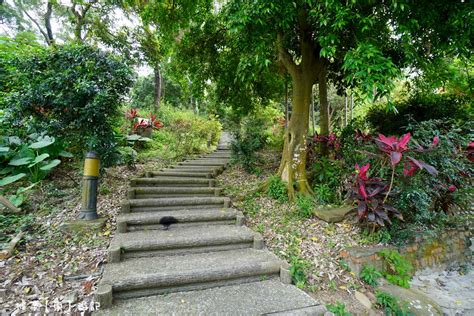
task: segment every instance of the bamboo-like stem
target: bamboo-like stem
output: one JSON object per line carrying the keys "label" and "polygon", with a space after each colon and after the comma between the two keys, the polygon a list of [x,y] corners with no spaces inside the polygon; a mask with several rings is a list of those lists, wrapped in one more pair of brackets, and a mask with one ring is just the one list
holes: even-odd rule
{"label": "bamboo-like stem", "polygon": [[385,203],[392,189],[394,178],[395,170],[395,166],[392,166],[392,172],[391,179],[388,191],[387,192],[383,201],[383,203]]}

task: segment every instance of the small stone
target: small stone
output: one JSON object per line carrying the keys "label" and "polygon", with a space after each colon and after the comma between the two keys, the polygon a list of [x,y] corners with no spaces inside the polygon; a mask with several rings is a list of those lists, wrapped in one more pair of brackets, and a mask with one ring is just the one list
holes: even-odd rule
{"label": "small stone", "polygon": [[369,298],[364,294],[358,291],[355,291],[355,297],[362,305],[368,309],[370,309],[372,308],[372,304]]}
{"label": "small stone", "polygon": [[64,299],[63,297],[63,302],[65,302],[69,304],[73,304],[77,302],[78,300],[79,295],[77,291],[72,291],[65,295]]}

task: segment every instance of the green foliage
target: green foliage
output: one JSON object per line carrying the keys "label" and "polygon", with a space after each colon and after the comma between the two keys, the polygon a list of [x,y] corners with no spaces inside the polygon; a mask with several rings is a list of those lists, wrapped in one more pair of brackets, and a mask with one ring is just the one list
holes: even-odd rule
{"label": "green foliage", "polygon": [[[59,158],[71,158],[73,155],[63,150],[63,146],[53,137],[48,136],[44,134],[32,133],[25,140],[17,136],[0,136],[0,187],[5,188],[0,190],[0,194],[8,194],[7,196],[14,205],[19,206],[23,203],[26,198],[24,193],[33,187],[37,183],[46,177],[50,171],[62,162]],[[31,185],[24,187],[11,186],[12,184],[21,180],[27,180]]]}
{"label": "green foliage", "polygon": [[[365,92],[370,99],[386,96],[393,88],[393,80],[400,72],[393,62],[391,58],[385,56],[381,49],[371,43],[367,43],[361,42],[355,49],[348,51],[344,58],[344,62],[342,66],[343,70],[348,73],[347,78],[350,83]],[[376,95],[373,94],[376,90]]]}
{"label": "green foliage", "polygon": [[342,160],[331,160],[325,157],[320,157],[311,166],[309,173],[309,177],[313,184],[313,189],[316,201],[321,204],[341,204],[345,195],[346,185],[345,180],[348,176],[348,171],[344,167]]}
{"label": "green foliage", "polygon": [[146,149],[138,153],[140,158],[155,157],[157,156],[163,159],[177,160],[190,155],[202,153],[210,150],[211,146],[216,146],[220,137],[222,127],[215,117],[212,116],[206,117],[198,115],[188,110],[180,110],[163,104],[157,114],[164,127],[159,130],[154,132],[152,136],[152,141],[146,143]]}
{"label": "green foliage", "polygon": [[251,116],[242,121],[240,128],[233,130],[233,134],[234,138],[231,145],[234,161],[240,163],[246,171],[253,172],[257,163],[259,162],[257,155],[257,151],[261,150],[266,145],[266,138],[265,136],[266,122],[261,118]]}
{"label": "green foliage", "polygon": [[378,284],[378,279],[382,277],[382,274],[376,269],[373,266],[369,265],[364,265],[361,270],[359,277],[366,283],[371,286],[377,286]]}
{"label": "green foliage", "polygon": [[120,104],[127,92],[132,82],[132,71],[120,58],[92,47],[75,45],[58,45],[50,48],[44,48],[28,54],[19,54],[11,58],[0,58],[0,65],[9,71],[2,77],[10,82],[8,90],[2,89],[4,93],[2,102],[11,120],[20,126],[30,125],[60,139],[71,152],[82,154],[84,151],[92,149],[98,152],[103,166],[110,165],[116,159],[113,127],[118,116]]}
{"label": "green foliage", "polygon": [[458,122],[467,122],[473,119],[472,97],[463,97],[451,94],[415,94],[405,101],[395,102],[394,105],[398,112],[387,112],[384,106],[378,105],[372,107],[367,114],[367,119],[375,130],[385,135],[400,134],[406,129],[408,123],[411,121],[419,123],[430,120],[443,120],[447,118],[451,118]]}
{"label": "green foliage", "polygon": [[[469,202],[473,193],[472,186],[472,175],[474,175],[474,168],[471,162],[467,159],[465,150],[469,142],[474,138],[474,134],[469,123],[463,124],[456,124],[446,119],[444,120],[432,120],[408,125],[407,130],[412,132],[414,139],[419,142],[424,139],[431,140],[434,136],[439,136],[439,143],[433,150],[423,155],[423,160],[436,168],[439,173],[437,177],[429,177],[422,173],[417,173],[409,181],[400,181],[400,194],[394,206],[405,211],[403,214],[406,221],[437,226],[442,213],[450,214],[456,208],[465,209],[469,207]],[[420,143],[424,148],[428,147],[430,143]],[[450,185],[455,187],[455,192],[449,190]]]}
{"label": "green foliage", "polygon": [[298,216],[302,218],[310,218],[313,216],[314,206],[315,208],[314,200],[311,196],[307,196],[299,193],[296,196],[296,204],[297,208]]}
{"label": "green foliage", "polygon": [[376,303],[377,307],[382,308],[384,311],[385,315],[390,316],[408,316],[415,315],[407,310],[406,304],[402,304],[398,298],[394,296],[389,293],[377,290],[375,294],[376,298]]}
{"label": "green foliage", "polygon": [[397,251],[395,250],[389,250],[385,249],[378,253],[380,254],[384,260],[384,271],[382,271],[383,276],[391,283],[402,287],[409,288],[410,286],[409,282],[411,279],[413,271],[414,273],[413,267],[410,262]]}
{"label": "green foliage", "polygon": [[292,257],[290,261],[290,269],[289,269],[293,282],[297,287],[301,289],[304,288],[307,283],[307,278],[305,274],[305,269],[307,269],[309,265],[309,264],[306,260],[296,257]]}
{"label": "green foliage", "polygon": [[284,202],[288,200],[287,189],[287,185],[282,181],[280,177],[276,176],[273,176],[269,178],[268,183],[267,194],[272,198],[281,202]]}
{"label": "green foliage", "polygon": [[334,192],[327,184],[319,184],[321,185],[316,185],[313,190],[315,195],[315,200],[320,204],[328,204],[335,203],[336,200]]}
{"label": "green foliage", "polygon": [[390,232],[386,229],[384,227],[373,232],[372,231],[368,229],[364,229],[362,232],[361,236],[361,240],[358,242],[362,245],[371,244],[385,243],[389,243],[392,239]]}
{"label": "green foliage", "polygon": [[[3,149],[0,153],[0,162],[4,168],[0,171],[1,175],[12,175],[18,180],[23,177],[17,177],[21,174],[28,177],[31,182],[35,183],[41,180],[55,167],[60,164],[61,160],[53,158],[64,157],[72,158],[71,154],[62,150],[62,146],[57,143],[54,137],[35,133],[30,135],[27,140],[22,140],[17,137],[4,137],[0,138],[0,144],[3,144]],[[4,178],[0,181],[1,185],[6,185],[13,182],[10,177],[9,181]]]}
{"label": "green foliage", "polygon": [[328,311],[333,313],[337,316],[351,316],[352,314],[347,311],[344,303],[338,301],[334,304],[326,304],[326,309],[327,307]]}
{"label": "green foliage", "polygon": [[154,100],[154,79],[152,75],[144,77],[139,77],[134,84],[130,92],[130,108],[151,108],[153,104]]}

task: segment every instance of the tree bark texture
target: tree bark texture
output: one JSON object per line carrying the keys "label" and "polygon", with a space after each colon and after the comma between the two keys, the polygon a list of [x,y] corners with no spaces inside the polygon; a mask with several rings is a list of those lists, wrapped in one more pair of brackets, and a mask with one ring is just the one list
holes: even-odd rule
{"label": "tree bark texture", "polygon": [[154,92],[154,108],[156,112],[160,109],[161,99],[161,94],[162,78],[159,64],[157,64],[154,69],[154,85],[155,83]]}
{"label": "tree bark texture", "polygon": [[52,2],[48,1],[47,5],[47,9],[45,14],[44,17],[44,22],[46,30],[48,45],[53,45],[54,43],[54,38],[51,25],[51,18],[53,7],[53,6]]}
{"label": "tree bark texture", "polygon": [[297,192],[306,195],[311,194],[312,191],[307,179],[306,170],[306,164],[307,138],[309,126],[309,121],[312,87],[317,80],[322,80],[320,75],[322,68],[323,62],[315,52],[311,44],[311,40],[303,38],[301,41],[302,55],[301,62],[297,65],[292,57],[284,47],[281,40],[282,36],[279,35],[277,42],[279,53],[279,58],[291,76],[292,82],[292,111],[284,137],[284,147],[278,173],[282,180],[286,182],[290,199],[294,199]]}

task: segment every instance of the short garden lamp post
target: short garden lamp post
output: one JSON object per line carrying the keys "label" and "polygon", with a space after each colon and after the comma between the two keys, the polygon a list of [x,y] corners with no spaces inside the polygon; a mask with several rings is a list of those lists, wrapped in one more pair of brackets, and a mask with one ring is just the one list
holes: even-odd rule
{"label": "short garden lamp post", "polygon": [[99,168],[100,162],[98,156],[96,152],[91,151],[86,154],[84,165],[83,181],[82,202],[81,213],[80,211],[79,219],[88,220],[94,220],[98,218],[97,209],[97,194],[99,174]]}

